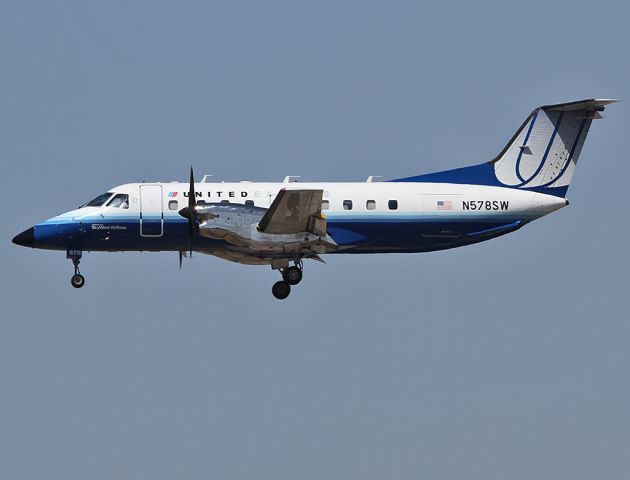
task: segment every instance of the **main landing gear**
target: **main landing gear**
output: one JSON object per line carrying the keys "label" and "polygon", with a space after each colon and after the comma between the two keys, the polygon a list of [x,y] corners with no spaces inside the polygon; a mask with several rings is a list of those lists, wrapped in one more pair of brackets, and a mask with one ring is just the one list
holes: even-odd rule
{"label": "main landing gear", "polygon": [[272,293],[275,298],[281,300],[286,299],[289,295],[291,291],[291,287],[289,283],[283,280],[275,282],[272,288]]}
{"label": "main landing gear", "polygon": [[291,287],[299,284],[303,276],[303,266],[301,260],[296,261],[294,266],[288,266],[282,269],[281,268],[282,278],[283,279],[273,284],[272,293],[274,297],[281,300],[287,298],[291,291]]}
{"label": "main landing gear", "polygon": [[67,258],[72,260],[74,267],[74,274],[71,278],[71,285],[75,288],[82,288],[85,283],[85,279],[80,273],[79,266],[82,252],[78,251],[67,251]]}

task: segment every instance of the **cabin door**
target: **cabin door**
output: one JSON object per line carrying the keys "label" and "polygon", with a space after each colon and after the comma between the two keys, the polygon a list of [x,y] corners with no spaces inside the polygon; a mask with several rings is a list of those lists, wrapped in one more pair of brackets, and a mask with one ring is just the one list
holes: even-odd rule
{"label": "cabin door", "polygon": [[140,235],[144,237],[161,237],[163,234],[163,217],[162,194],[162,185],[140,185]]}

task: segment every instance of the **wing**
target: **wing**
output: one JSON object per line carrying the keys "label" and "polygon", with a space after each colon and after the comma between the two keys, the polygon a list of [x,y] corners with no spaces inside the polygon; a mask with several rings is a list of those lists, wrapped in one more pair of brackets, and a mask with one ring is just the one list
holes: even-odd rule
{"label": "wing", "polygon": [[258,230],[265,233],[274,234],[291,234],[305,232],[310,232],[325,236],[325,221],[322,217],[321,210],[323,190],[289,190],[281,189],[272,204],[258,224]]}

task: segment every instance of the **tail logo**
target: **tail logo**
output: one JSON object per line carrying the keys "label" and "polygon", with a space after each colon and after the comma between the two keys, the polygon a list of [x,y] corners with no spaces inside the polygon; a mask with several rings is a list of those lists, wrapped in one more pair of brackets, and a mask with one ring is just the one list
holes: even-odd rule
{"label": "tail logo", "polygon": [[517,188],[540,188],[568,186],[592,118],[583,111],[547,110],[543,109],[534,111],[526,127],[519,132],[495,165],[495,174],[498,180],[505,185]]}

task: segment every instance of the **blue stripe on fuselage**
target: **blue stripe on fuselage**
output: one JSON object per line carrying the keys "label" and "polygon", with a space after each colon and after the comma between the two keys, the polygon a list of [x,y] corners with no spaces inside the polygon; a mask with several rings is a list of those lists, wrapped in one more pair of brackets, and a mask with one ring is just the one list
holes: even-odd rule
{"label": "blue stripe on fuselage", "polygon": [[[451,248],[476,242],[470,235],[482,232],[485,239],[504,234],[504,226],[523,221],[512,214],[485,216],[481,214],[461,216],[461,212],[436,212],[432,214],[409,213],[379,214],[355,213],[351,214],[328,214],[328,232],[339,245],[352,245],[355,252],[418,252]],[[163,235],[159,237],[144,237],[140,235],[139,219],[126,216],[105,218],[84,218],[79,221],[52,219],[35,226],[35,247],[60,250],[77,249],[88,251],[172,251],[188,249],[187,220],[178,216],[167,216],[164,220]],[[230,248],[230,243],[196,235],[194,248],[205,249]]]}

